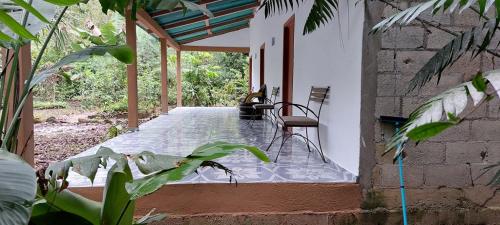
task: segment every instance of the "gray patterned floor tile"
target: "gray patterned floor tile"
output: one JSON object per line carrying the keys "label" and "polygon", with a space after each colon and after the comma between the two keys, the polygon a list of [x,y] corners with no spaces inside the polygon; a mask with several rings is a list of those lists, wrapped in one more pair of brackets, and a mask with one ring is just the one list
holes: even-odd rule
{"label": "gray patterned floor tile", "polygon": [[[254,145],[264,150],[269,145],[274,133],[272,124],[268,121],[256,121],[251,129],[246,122],[239,119],[237,109],[224,107],[216,108],[182,107],[170,111],[168,115],[163,115],[159,117],[141,125],[138,132],[123,134],[81,153],[78,157],[95,153],[100,146],[109,147],[115,151],[127,154],[138,153],[146,150],[158,153],[183,156],[190,154],[194,148],[209,142],[222,141]],[[333,162],[323,163],[317,152],[309,152],[305,143],[301,140],[295,138],[286,143],[277,163],[262,163],[247,151],[240,151],[217,161],[227,166],[234,171],[236,180],[240,183],[277,183],[282,182],[315,183],[350,182],[355,182],[357,177]],[[229,178],[224,172],[208,168],[202,168],[198,174],[194,174],[177,183],[229,183]],[[70,185],[74,187],[91,186],[90,181],[76,174],[72,173],[69,178]],[[106,174],[105,169],[100,169],[94,182],[93,186],[104,186]],[[274,144],[267,154],[273,160],[279,148],[279,144]],[[135,178],[143,177],[135,166],[131,166]]]}

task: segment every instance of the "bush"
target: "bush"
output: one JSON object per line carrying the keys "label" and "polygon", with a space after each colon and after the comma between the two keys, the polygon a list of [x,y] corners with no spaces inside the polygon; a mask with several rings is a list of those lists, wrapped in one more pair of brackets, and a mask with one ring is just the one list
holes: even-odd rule
{"label": "bush", "polygon": [[62,109],[67,108],[69,107],[68,103],[64,102],[56,101],[57,102],[43,101],[34,101],[33,105],[34,109]]}

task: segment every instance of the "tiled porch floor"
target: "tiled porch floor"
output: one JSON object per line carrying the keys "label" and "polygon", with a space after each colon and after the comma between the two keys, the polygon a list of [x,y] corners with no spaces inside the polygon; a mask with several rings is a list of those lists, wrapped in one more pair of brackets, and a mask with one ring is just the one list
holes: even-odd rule
{"label": "tiled porch floor", "polygon": [[[266,148],[270,142],[273,135],[270,121],[258,121],[254,124],[252,129],[247,126],[245,121],[241,121],[238,116],[238,110],[234,108],[184,108],[175,108],[167,115],[163,115],[140,126],[140,131],[121,135],[105,142],[101,145],[111,148],[115,151],[128,154],[149,151],[166,154],[184,156],[190,154],[194,148],[208,142],[221,141],[254,145],[262,149]],[[309,153],[304,142],[295,138],[292,142],[288,142],[282,151],[277,163],[270,163],[266,164],[259,161],[252,155],[245,151],[240,151],[228,157],[217,160],[233,170],[239,183],[274,183],[278,182],[305,183],[355,182],[356,177],[352,174],[334,163],[323,163],[317,152]],[[227,183],[230,179],[223,172],[209,168],[205,168],[178,183]],[[89,186],[91,181],[72,173],[69,178],[70,185],[74,187]],[[94,186],[103,186],[105,182],[106,171],[101,169],[98,173],[94,182]],[[273,160],[279,150],[280,139],[267,154]],[[96,152],[100,145],[92,148],[80,154],[79,156],[88,155]],[[140,177],[140,173],[136,168],[132,168],[135,177]]]}

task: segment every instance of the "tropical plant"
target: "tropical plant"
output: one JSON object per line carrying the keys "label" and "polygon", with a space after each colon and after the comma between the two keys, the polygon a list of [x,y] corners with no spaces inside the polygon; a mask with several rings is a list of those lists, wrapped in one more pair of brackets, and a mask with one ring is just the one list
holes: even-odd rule
{"label": "tropical plant", "polygon": [[[402,26],[407,25],[415,20],[445,31],[455,36],[452,40],[437,52],[415,75],[410,82],[407,92],[422,88],[436,76],[439,83],[442,72],[451,66],[467,53],[471,53],[473,59],[481,53],[486,52],[494,57],[500,56],[496,50],[490,50],[492,44],[497,48],[499,43],[491,43],[499,28],[500,16],[500,0],[470,0],[466,1],[438,0],[432,0],[418,4],[391,16],[382,21],[374,27],[373,32],[376,32],[387,29],[397,22]],[[392,138],[386,148],[386,153],[400,146],[399,150],[395,154],[395,158],[402,154],[408,141],[420,142],[435,136],[460,123],[471,113],[483,104],[498,95],[500,76],[499,70],[479,72],[473,80],[454,87],[430,99],[411,113],[409,119],[402,128]],[[446,13],[461,13],[465,10],[473,10],[481,19],[478,25],[469,30],[458,33],[447,30],[433,23],[417,18],[420,14],[429,9],[435,14],[439,12]],[[499,169],[488,184],[500,184],[500,171]],[[483,175],[496,167],[500,167],[500,161],[497,164],[484,168]],[[489,18],[485,13],[494,8],[496,18]],[[473,105],[470,110],[466,110],[469,98],[472,99]]]}
{"label": "tropical plant", "polygon": [[[170,180],[181,179],[184,175],[194,172],[199,166],[212,166],[217,168],[228,169],[211,160],[226,155],[236,148],[245,148],[258,154],[254,148],[244,146],[217,144],[209,145],[195,150],[190,156],[183,158],[157,155],[145,152],[136,156],[135,161],[148,176],[135,182],[131,181],[131,175],[126,156],[106,149],[99,151],[99,156],[74,159],[52,166],[47,174],[36,179],[33,168],[17,155],[13,154],[17,148],[17,133],[21,119],[20,114],[30,94],[35,86],[60,70],[63,66],[88,59],[92,56],[100,56],[108,54],[125,63],[132,63],[134,53],[126,46],[117,44],[111,35],[103,35],[105,41],[92,43],[97,44],[80,49],[63,57],[53,65],[40,71],[38,67],[47,47],[57,30],[62,18],[69,6],[82,3],[80,0],[53,0],[37,1],[11,0],[11,2],[0,2],[0,46],[6,49],[3,59],[3,64],[0,76],[0,104],[2,108],[0,116],[0,167],[2,172],[0,176],[0,225],[28,224],[30,216],[32,216],[31,224],[65,224],[64,220],[70,218],[71,223],[84,224],[132,224],[134,199],[153,192]],[[67,184],[66,180],[58,180],[60,176],[66,178],[70,168],[93,179],[95,172],[100,166],[106,167],[108,158],[115,160],[115,164],[111,167],[105,192],[104,200],[102,204],[80,197],[66,190]],[[50,30],[29,72],[26,76],[26,80],[19,80],[20,50],[31,41],[39,41],[36,35],[44,25],[50,26]],[[101,1],[103,11],[112,10],[123,13],[129,4],[128,0],[117,0],[115,1]],[[169,5],[166,9],[172,9],[180,4],[190,8],[202,7],[195,4],[172,0],[175,4]],[[170,159],[171,164],[162,163],[156,158]],[[135,11],[138,4],[147,1],[131,1]],[[15,85],[24,82],[24,87],[20,91]],[[57,19],[53,23],[47,18],[57,15]],[[41,183],[37,198],[37,182]],[[148,222],[149,217],[139,221],[143,223]],[[57,10],[55,6],[62,6],[62,10]],[[123,208],[122,201],[127,201]],[[43,178],[48,178],[47,183]],[[124,196],[129,199],[120,198]]]}
{"label": "tropical plant", "polygon": [[[2,3],[0,6],[0,27],[2,39],[0,45],[7,49],[3,59],[3,65],[0,77],[0,88],[2,109],[0,123],[1,130],[0,135],[1,147],[12,152],[17,149],[17,132],[20,122],[19,116],[28,97],[35,86],[57,72],[64,66],[75,62],[82,61],[96,55],[101,56],[108,53],[124,63],[128,63],[132,62],[132,52],[126,45],[94,45],[69,54],[61,59],[53,65],[42,70],[38,70],[41,59],[61,20],[68,7],[79,2],[67,0],[54,1],[54,3],[65,6],[59,13],[55,22],[51,23],[32,5],[22,0],[17,0],[10,3]],[[24,74],[26,78],[22,91],[15,87],[15,84],[25,81],[18,81],[20,76],[19,71],[19,59],[20,49],[31,40],[35,40],[38,38],[33,34],[41,30],[41,23],[46,23],[51,27],[50,31],[36,59],[31,68],[30,74]],[[49,9],[56,11],[55,5],[49,6],[44,2],[43,10]],[[29,15],[36,15],[34,18]],[[11,120],[8,115],[12,115]],[[15,107],[9,107],[10,104]],[[17,20],[14,18],[21,18]]]}
{"label": "tropical plant", "polygon": [[[232,178],[232,171],[214,160],[228,155],[238,150],[247,150],[261,160],[269,163],[267,156],[256,147],[222,142],[215,142],[198,147],[187,157],[155,154],[151,152],[144,152],[132,155],[117,153],[108,148],[102,147],[93,155],[70,159],[50,165],[45,172],[37,174],[37,180],[33,169],[17,156],[4,150],[0,150],[0,161],[2,188],[0,195],[0,225],[25,225],[29,223],[34,225],[57,224],[121,225],[144,224],[165,218],[164,214],[151,215],[151,213],[134,222],[135,203],[137,199],[153,193],[169,182],[178,181],[194,173],[201,167],[210,167],[225,171]],[[70,170],[93,181],[99,168],[108,169],[106,182],[104,188],[102,202],[97,202],[86,198],[67,189],[68,185],[67,179]],[[133,180],[132,173],[129,164],[129,160],[133,162],[144,176],[139,179]],[[111,159],[114,163],[110,164]]]}

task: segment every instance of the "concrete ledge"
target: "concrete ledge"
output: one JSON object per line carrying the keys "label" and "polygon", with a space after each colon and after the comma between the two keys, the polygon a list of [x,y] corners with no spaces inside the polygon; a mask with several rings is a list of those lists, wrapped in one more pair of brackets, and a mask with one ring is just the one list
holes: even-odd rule
{"label": "concrete ledge", "polygon": [[[187,215],[233,213],[288,213],[308,211],[313,212],[326,212],[358,209],[361,203],[361,192],[357,184],[292,184],[288,183],[266,184],[262,183],[254,184],[245,183],[236,185],[232,184],[190,184],[168,185],[153,194],[140,199],[137,204],[137,215],[142,215],[154,208],[159,212],[164,212],[170,215]],[[100,201],[102,194],[102,188],[72,188],[71,190],[89,198]]]}

